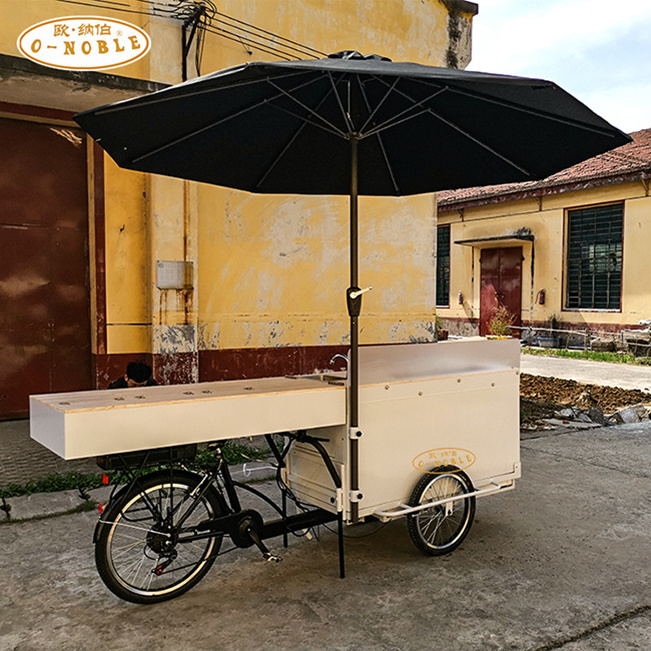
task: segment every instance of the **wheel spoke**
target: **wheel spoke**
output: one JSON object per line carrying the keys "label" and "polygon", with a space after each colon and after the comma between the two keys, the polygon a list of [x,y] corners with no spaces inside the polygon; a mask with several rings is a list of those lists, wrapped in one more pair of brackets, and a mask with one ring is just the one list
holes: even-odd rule
{"label": "wheel spoke", "polygon": [[129,544],[117,547],[116,552],[113,553],[113,557],[116,561],[136,548],[143,547],[146,543],[142,540],[140,540]]}
{"label": "wheel spoke", "polygon": [[408,529],[413,541],[422,552],[431,555],[439,555],[453,550],[459,545],[469,530],[474,514],[474,497],[466,498],[464,494],[472,491],[472,485],[466,476],[457,469],[451,468],[439,468],[436,475],[425,475],[417,484],[409,501],[410,505],[428,504],[459,497],[408,516]]}
{"label": "wheel spoke", "polygon": [[[427,535],[427,541],[431,543],[434,543],[437,534],[440,528],[443,524],[444,522],[443,520],[439,520],[436,525],[432,528],[431,533],[428,537]],[[426,528],[423,530],[426,531]]]}
{"label": "wheel spoke", "polygon": [[[174,523],[191,508],[192,512],[184,525],[184,529],[193,522],[199,522],[221,515],[221,507],[215,490],[211,488],[195,499],[189,497],[201,480],[201,476],[184,471],[154,473],[143,478],[136,491],[122,499],[114,511],[107,514],[96,545],[96,558],[100,575],[108,587],[121,598],[139,603],[152,603],[173,597],[187,590],[203,576],[215,560],[221,543],[222,535],[194,540],[187,540],[179,547]],[[157,574],[154,570],[162,564],[161,572]],[[138,521],[141,527],[128,523]],[[139,537],[133,530],[142,532]]]}

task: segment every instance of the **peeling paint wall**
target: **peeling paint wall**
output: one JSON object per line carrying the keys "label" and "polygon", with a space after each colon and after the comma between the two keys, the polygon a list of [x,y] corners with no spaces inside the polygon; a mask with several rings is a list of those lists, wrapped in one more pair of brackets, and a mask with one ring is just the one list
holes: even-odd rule
{"label": "peeling paint wall", "polygon": [[108,157],[104,157],[105,163],[104,175],[106,187],[111,189],[110,200],[105,202],[105,232],[107,269],[106,278],[106,316],[108,352],[121,352],[128,353],[151,352],[151,322],[149,305],[151,300],[149,258],[146,244],[148,240],[148,224],[146,182],[144,175],[119,168]]}
{"label": "peeling paint wall", "polygon": [[[448,8],[442,0],[300,0],[278,0],[272,3],[265,0],[251,0],[245,3],[240,0],[225,0],[219,3],[219,11],[225,14],[309,46],[326,54],[351,49],[366,53],[378,53],[398,61],[410,61],[435,65],[445,65],[445,57],[448,50]],[[214,58],[220,64],[214,68],[207,59],[205,71],[238,64],[248,60],[271,58],[258,51],[250,55],[241,43],[214,38],[211,44],[206,44],[206,59]],[[460,52],[458,58],[463,59],[470,54]],[[465,15],[465,20],[470,21],[470,15]]]}
{"label": "peeling paint wall", "polygon": [[[340,197],[263,197],[202,186],[199,201],[199,350],[278,347],[347,345],[349,334],[344,290],[348,285],[348,199]],[[390,343],[435,340],[435,205],[432,195],[400,199],[360,198],[360,286],[374,286],[364,298],[360,332],[361,343]],[[249,2],[245,8],[234,0],[220,4],[220,11],[272,31],[287,35],[327,53],[350,49],[435,65],[444,65],[453,50],[460,66],[470,61],[469,15],[455,17],[460,36],[450,39],[448,9],[439,1],[383,0],[355,3],[343,0],[328,3],[325,12],[322,0],[307,0],[291,3],[276,3],[277,14],[269,14],[265,3]],[[217,68],[242,62],[243,49],[239,44],[213,42]]]}
{"label": "peeling paint wall", "polygon": [[[200,352],[304,347],[312,356],[292,354],[292,364],[311,364],[318,358],[317,347],[347,346],[348,318],[344,294],[348,281],[348,204],[346,198],[255,196],[219,188],[121,170],[104,155],[102,187],[90,185],[91,218],[103,218],[105,249],[105,287],[92,276],[94,320],[105,319],[105,346],[95,336],[95,355],[119,362],[138,355],[153,362],[158,379],[197,381]],[[217,4],[220,12],[326,53],[349,49],[385,55],[395,60],[464,67],[470,58],[470,14],[452,10],[446,0],[223,0]],[[433,340],[435,311],[435,203],[432,194],[409,199],[360,199],[360,284],[374,286],[364,299],[360,336],[362,343],[388,343]],[[181,30],[178,20],[101,9],[101,15],[134,23],[149,32],[153,48],[147,57],[110,73],[143,81],[175,83],[181,80]],[[1,0],[0,53],[17,57],[16,38],[24,29],[40,21],[87,10],[51,0]],[[276,60],[275,56],[210,33],[205,40],[201,70],[202,74],[253,60]],[[93,85],[73,87],[69,80],[59,106],[72,112],[111,101],[114,95]],[[37,105],[47,83],[49,98],[58,80],[44,78],[30,87],[29,75],[22,75],[20,88],[12,90],[10,101]],[[183,286],[162,289],[156,281],[160,262],[187,264],[192,276]],[[267,368],[282,368],[282,360],[274,359]],[[142,11],[143,4],[137,0],[124,0]],[[195,75],[193,60],[188,61],[188,74]]]}
{"label": "peeling paint wall", "polygon": [[[348,204],[345,198],[242,196],[234,192],[215,188],[201,199],[201,234],[199,241],[200,348],[218,348],[341,344],[347,341],[349,327],[344,291],[348,285]],[[373,287],[364,300],[361,336],[363,344],[427,339],[424,332],[433,319],[434,303],[434,247],[435,221],[433,196],[423,195],[407,199],[360,198],[360,285]],[[206,220],[205,227],[203,216],[211,213],[208,207],[226,217],[222,220]]]}
{"label": "peeling paint wall", "polygon": [[450,68],[463,69],[470,63],[471,57],[471,15],[452,5],[447,18],[447,30],[448,42],[445,59],[445,65]]}

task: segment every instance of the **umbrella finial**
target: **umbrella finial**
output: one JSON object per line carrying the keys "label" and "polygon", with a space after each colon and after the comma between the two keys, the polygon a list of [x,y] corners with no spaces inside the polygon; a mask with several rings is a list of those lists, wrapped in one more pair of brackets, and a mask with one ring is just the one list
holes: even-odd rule
{"label": "umbrella finial", "polygon": [[348,59],[363,60],[377,60],[390,62],[393,61],[389,58],[381,55],[376,54],[364,55],[357,51],[351,50],[346,50],[335,53],[329,54],[327,58],[343,59],[350,60]]}

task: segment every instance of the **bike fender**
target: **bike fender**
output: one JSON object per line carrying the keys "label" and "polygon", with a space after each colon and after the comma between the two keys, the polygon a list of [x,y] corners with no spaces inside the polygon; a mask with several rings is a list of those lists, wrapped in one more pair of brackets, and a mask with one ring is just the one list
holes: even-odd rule
{"label": "bike fender", "polygon": [[128,492],[128,486],[125,486],[120,489],[106,505],[99,517],[99,519],[96,525],[93,536],[93,543],[96,544],[103,527],[106,525],[106,519],[110,516],[111,510],[121,503],[122,499]]}

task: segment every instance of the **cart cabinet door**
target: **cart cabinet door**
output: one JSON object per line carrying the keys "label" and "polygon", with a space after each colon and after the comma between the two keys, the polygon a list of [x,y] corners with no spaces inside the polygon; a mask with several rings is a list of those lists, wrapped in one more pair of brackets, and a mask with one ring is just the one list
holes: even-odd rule
{"label": "cart cabinet door", "polygon": [[360,513],[367,514],[405,502],[423,472],[435,472],[438,466],[453,465],[464,470],[470,477],[475,487],[481,487],[497,477],[519,476],[519,373],[514,369],[473,373],[363,387],[361,391],[360,422],[363,435],[360,441],[360,487],[364,497]]}

